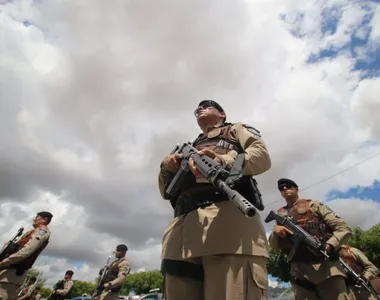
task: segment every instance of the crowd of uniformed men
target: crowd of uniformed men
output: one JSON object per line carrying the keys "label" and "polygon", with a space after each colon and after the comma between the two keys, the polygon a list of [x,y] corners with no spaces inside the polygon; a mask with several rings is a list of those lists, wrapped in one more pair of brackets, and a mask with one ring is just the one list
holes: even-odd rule
{"label": "crowd of uniformed men", "polygon": [[[231,300],[268,299],[268,274],[267,269],[268,245],[288,255],[294,243],[289,239],[294,233],[285,226],[275,225],[268,241],[260,216],[257,212],[252,218],[245,217],[219,188],[209,182],[199,171],[191,157],[188,164],[190,170],[182,180],[180,190],[174,199],[166,190],[181,166],[182,156],[181,152],[174,152],[163,159],[160,166],[158,184],[162,198],[170,201],[174,211],[174,217],[165,231],[162,241],[162,261],[161,270],[164,276],[163,292],[166,300]],[[290,261],[290,281],[296,300],[379,299],[378,296],[359,285],[350,277],[340,263],[339,257],[345,261],[357,274],[379,292],[378,270],[360,250],[346,245],[353,233],[346,222],[326,205],[319,201],[302,198],[298,192],[298,185],[292,179],[282,178],[277,181],[277,187],[286,204],[277,210],[277,214],[291,219],[318,240],[323,241],[328,259],[316,256],[304,245],[300,245]],[[243,194],[252,189],[252,177],[268,171],[271,167],[271,158],[260,132],[253,127],[243,123],[226,123],[226,113],[216,101],[204,100],[199,103],[194,113],[201,132],[192,143],[201,156],[206,155],[228,169],[232,168],[238,155],[244,154],[242,176],[236,189]],[[49,241],[50,233],[48,226],[53,217],[51,213],[44,211],[37,214],[33,221],[33,229],[24,234],[17,242],[18,248],[0,261],[0,299],[24,300],[41,298],[35,277],[27,278],[27,272]],[[128,249],[124,244],[116,246],[115,260],[99,273],[102,280],[98,287],[100,291],[95,298],[109,300],[117,300],[124,279],[130,272],[131,268],[125,256]],[[53,300],[65,300],[73,284],[73,272],[68,269],[63,280],[58,282],[49,298]]]}

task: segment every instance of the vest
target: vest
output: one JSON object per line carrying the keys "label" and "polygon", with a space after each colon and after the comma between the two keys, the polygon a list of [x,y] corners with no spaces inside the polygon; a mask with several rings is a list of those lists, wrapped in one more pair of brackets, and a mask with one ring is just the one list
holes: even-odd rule
{"label": "vest", "polygon": [[[237,140],[232,140],[229,135],[231,128],[234,124],[229,123],[225,123],[223,126],[216,128],[211,132],[207,134],[202,133],[197,137],[193,143],[193,147],[199,150],[203,149],[208,148],[212,150],[216,153],[220,155],[224,155],[233,150],[240,154],[244,150],[242,150]],[[193,174],[189,172],[186,177],[182,186],[182,190],[187,192],[192,189],[196,187],[200,183],[205,183],[205,181],[200,178],[195,178]],[[217,189],[210,184],[210,190]]]}
{"label": "vest", "polygon": [[[16,275],[21,276],[23,275],[25,271],[31,268],[41,252],[42,252],[49,242],[49,240],[47,240],[42,244],[43,245],[26,258],[19,262],[11,265],[9,266],[10,270],[11,268],[16,269]],[[35,232],[35,229],[33,229],[24,234],[17,243],[19,245],[19,249],[23,248],[31,238],[33,233]]]}
{"label": "vest", "polygon": [[[103,284],[104,284],[112,281],[118,277],[119,269],[119,264],[124,261],[125,261],[125,258],[123,258],[111,264],[105,276],[104,275]],[[111,289],[112,292],[118,292],[121,290],[122,286],[121,284],[120,286],[112,288]]]}
{"label": "vest", "polygon": [[[294,222],[301,227],[311,235],[315,237],[319,240],[323,242],[332,236],[332,232],[321,219],[311,210],[310,205],[311,200],[299,200],[294,206],[289,209],[286,206],[281,208],[277,211],[279,215],[284,216],[291,216]],[[292,262],[316,262],[321,260],[321,258],[316,256],[303,245],[301,244],[295,253],[293,257]],[[283,252],[287,254],[291,251],[292,244],[287,240],[280,242],[280,247]]]}

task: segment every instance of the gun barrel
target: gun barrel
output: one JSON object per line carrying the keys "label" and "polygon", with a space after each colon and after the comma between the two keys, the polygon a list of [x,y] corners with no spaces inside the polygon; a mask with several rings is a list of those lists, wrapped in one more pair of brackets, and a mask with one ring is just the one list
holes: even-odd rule
{"label": "gun barrel", "polygon": [[241,212],[248,218],[252,218],[256,215],[256,210],[254,206],[246,199],[240,194],[234,190],[233,190],[224,182],[220,180],[218,182],[219,189],[220,187],[227,195],[230,201],[234,202],[234,203]]}

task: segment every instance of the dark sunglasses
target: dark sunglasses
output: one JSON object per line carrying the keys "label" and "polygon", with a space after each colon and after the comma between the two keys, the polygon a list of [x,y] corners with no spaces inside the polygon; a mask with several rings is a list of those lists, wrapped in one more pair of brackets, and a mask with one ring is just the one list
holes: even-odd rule
{"label": "dark sunglasses", "polygon": [[293,185],[289,183],[285,183],[285,184],[280,185],[278,189],[280,190],[278,191],[283,191],[285,187],[288,189],[292,188],[293,186]]}
{"label": "dark sunglasses", "polygon": [[194,110],[194,114],[197,118],[198,114],[199,108],[203,108],[203,109],[211,107],[214,107],[215,109],[215,105],[210,101],[208,101],[199,106]]}

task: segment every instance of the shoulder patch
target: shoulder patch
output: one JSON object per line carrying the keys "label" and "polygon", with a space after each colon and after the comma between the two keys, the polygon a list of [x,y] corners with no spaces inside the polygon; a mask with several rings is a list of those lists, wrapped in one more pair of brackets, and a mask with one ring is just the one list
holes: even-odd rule
{"label": "shoulder patch", "polygon": [[47,232],[47,230],[45,229],[39,229],[38,234],[40,236],[42,236],[46,234]]}
{"label": "shoulder patch", "polygon": [[249,125],[243,123],[242,126],[245,128],[257,138],[261,138],[261,136],[260,131],[259,131],[255,128]]}

